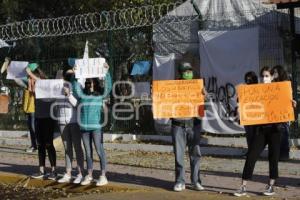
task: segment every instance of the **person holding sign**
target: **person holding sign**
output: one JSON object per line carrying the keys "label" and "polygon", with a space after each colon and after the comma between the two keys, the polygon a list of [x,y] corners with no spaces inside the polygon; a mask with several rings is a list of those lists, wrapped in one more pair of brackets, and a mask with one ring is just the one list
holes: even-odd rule
{"label": "person holding sign", "polygon": [[[288,122],[286,123],[281,123],[280,127],[279,128],[281,132],[282,137],[281,141],[280,150],[280,160],[288,160],[289,158],[290,147],[289,144],[289,124]],[[271,73],[272,74],[274,78],[274,82],[289,81],[290,81],[288,74],[281,65],[277,65],[272,68]],[[295,108],[296,106],[296,101],[293,100],[293,104]]]}
{"label": "person holding sign", "polygon": [[80,184],[83,178],[82,173],[84,169],[84,159],[83,150],[81,144],[81,135],[79,126],[77,120],[77,99],[73,96],[72,91],[71,81],[75,80],[75,74],[71,68],[66,67],[63,71],[62,75],[65,81],[64,92],[67,98],[63,99],[58,99],[54,105],[55,110],[57,115],[57,120],[63,143],[65,150],[65,158],[66,172],[63,177],[58,180],[59,183],[68,183],[71,181],[72,177],[71,173],[72,169],[73,153],[73,145],[75,152],[76,156],[77,166],[78,173],[76,177],[72,182],[76,184]]}
{"label": "person holding sign", "polygon": [[[278,165],[280,152],[281,132],[279,131],[279,127],[280,123],[271,123],[269,124],[263,124],[257,125],[257,130],[253,137],[253,141],[250,144],[245,163],[242,176],[242,184],[240,188],[234,195],[239,197],[247,195],[246,190],[247,181],[251,179],[252,177],[256,162],[261,153],[265,148],[267,144],[268,146],[269,173],[269,183],[266,187],[266,190],[262,193],[267,196],[275,195],[274,188],[275,181],[278,177]],[[263,83],[268,84],[273,81],[273,77],[271,73],[271,69],[268,67],[263,67],[260,74]]]}
{"label": "person holding sign", "polygon": [[37,78],[35,74],[42,74],[42,73],[38,67],[38,66],[33,63],[31,63],[27,65],[26,70],[27,76],[23,78],[18,78],[14,79],[17,85],[24,88],[23,97],[23,110],[25,113],[27,117],[27,125],[29,130],[31,142],[31,146],[27,149],[26,148],[26,152],[33,152],[37,150],[37,140],[35,130],[35,116],[34,118],[35,106],[34,102],[35,100],[34,93],[32,90],[32,86],[34,82]]}
{"label": "person holding sign", "polygon": [[[188,144],[190,161],[191,173],[191,181],[193,189],[200,191],[205,189],[201,184],[200,173],[200,159],[201,155],[200,148],[200,134],[196,134],[193,129],[194,123],[194,118],[172,118],[172,134],[173,144],[175,156],[175,184],[173,190],[179,192],[185,190],[185,179],[184,158],[186,146]],[[188,63],[182,63],[179,68],[180,75],[180,79],[185,80],[189,80],[193,79],[193,71],[192,66]]]}
{"label": "person holding sign", "polygon": [[[93,174],[93,159],[92,142],[93,142],[100,161],[100,166],[101,174],[96,184],[98,186],[102,186],[107,184],[108,182],[106,175],[106,157],[103,145],[103,135],[101,131],[101,115],[103,103],[103,99],[110,93],[112,87],[112,83],[111,78],[108,71],[105,77],[105,87],[103,92],[100,82],[99,78],[90,78],[86,79],[84,89],[81,88],[80,84],[76,81],[72,81],[74,96],[78,98],[79,104],[78,109],[80,112],[79,120],[79,124],[82,136],[83,143],[84,145],[87,164],[87,168],[88,172],[84,179],[81,183],[81,185],[87,185],[91,183],[93,179],[92,172]],[[109,67],[105,62],[104,66],[108,70]]]}
{"label": "person holding sign", "polygon": [[[52,100],[48,99],[37,99],[35,96],[35,130],[36,130],[39,162],[39,172],[35,173],[30,177],[38,179],[46,177],[45,167],[46,153],[47,152],[51,167],[51,171],[49,175],[48,174],[48,179],[55,180],[57,175],[56,170],[56,151],[53,142],[55,122],[51,117],[51,110]],[[29,71],[27,72],[33,81],[30,85],[30,91],[35,92],[35,84],[37,80],[42,79],[46,79],[46,77],[42,71],[38,70],[33,72]],[[29,65],[33,66],[38,67],[38,63],[32,63]]]}
{"label": "person holding sign", "polygon": [[[257,126],[253,125],[247,125],[249,126],[244,126],[246,134],[246,137],[248,149],[249,149],[250,146],[253,140],[253,137],[257,130]],[[244,79],[246,84],[248,85],[253,84],[257,84],[258,82],[258,78],[256,74],[254,73],[256,72],[251,71],[246,73]]]}

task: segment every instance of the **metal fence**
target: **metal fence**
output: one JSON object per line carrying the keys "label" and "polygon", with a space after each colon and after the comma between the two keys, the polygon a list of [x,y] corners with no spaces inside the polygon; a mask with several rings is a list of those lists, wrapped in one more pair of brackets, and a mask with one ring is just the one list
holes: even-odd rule
{"label": "metal fence", "polygon": [[[234,30],[238,27],[233,26],[228,28],[221,22],[212,22],[209,17],[202,16],[202,18],[193,16],[188,18],[182,17],[169,18],[162,20],[162,14],[160,13],[161,20],[153,18],[155,23],[146,23],[145,25],[131,26],[124,28],[105,29],[99,32],[93,31],[89,33],[83,31],[80,35],[59,34],[59,37],[38,37],[31,36],[26,39],[17,41],[17,46],[9,52],[0,49],[0,57],[2,61],[6,55],[11,56],[13,60],[20,60],[35,61],[39,62],[41,67],[50,78],[55,76],[56,71],[64,66],[68,57],[79,58],[83,56],[83,50],[86,39],[90,44],[89,48],[91,57],[102,55],[107,58],[108,62],[111,67],[111,72],[114,81],[120,80],[147,81],[152,82],[151,74],[139,77],[131,77],[130,72],[134,61],[143,60],[153,60],[153,56],[154,50],[163,54],[167,54],[171,51],[177,50],[179,51],[174,53],[182,53],[180,47],[182,49],[191,44],[198,45],[198,41],[188,41],[183,37],[176,38],[172,40],[167,40],[154,43],[153,38],[153,26],[166,26],[183,28],[190,26],[191,22],[196,22],[200,24],[199,29],[205,30],[210,29],[216,29],[222,25],[224,29]],[[269,43],[269,46],[260,46],[260,48],[271,48],[270,54],[261,59],[261,65],[274,65],[281,62],[277,56],[279,48],[283,48],[284,52],[283,63],[291,72],[290,48],[291,42],[289,36],[289,27],[288,29],[289,20],[288,16],[279,18],[276,10],[264,18],[260,17],[248,24],[239,28],[253,27],[258,25],[264,28],[265,32],[261,32],[262,45]],[[116,132],[145,134],[150,133],[155,134],[154,126],[154,122],[150,106],[144,106],[138,111],[141,116],[138,121],[134,118],[130,120],[124,121],[114,119],[110,113],[108,125],[104,129],[107,131]],[[10,112],[5,115],[1,114],[0,117],[1,122],[0,129],[26,129],[26,118],[22,110],[22,89],[18,87],[11,81],[4,80],[4,83],[10,87],[11,91],[10,95],[11,99],[9,108]],[[219,13],[225,21],[235,17],[237,21],[246,21],[246,16],[234,16],[230,13]],[[132,104],[137,106],[144,100],[128,99]],[[175,8],[173,3],[173,7],[161,7],[165,9],[165,13]],[[110,105],[120,100],[110,97]],[[294,133],[293,137],[300,137],[299,129]],[[277,38],[283,38],[283,44],[279,44]],[[300,77],[300,71],[298,66],[297,71],[297,77]],[[270,34],[271,30],[276,31],[277,34]],[[298,82],[298,91],[300,97],[300,87]],[[276,57],[277,58],[268,60],[266,58]],[[206,26],[206,24],[214,24],[214,26]],[[8,26],[1,26],[2,30]],[[158,23],[160,20],[162,24]]]}

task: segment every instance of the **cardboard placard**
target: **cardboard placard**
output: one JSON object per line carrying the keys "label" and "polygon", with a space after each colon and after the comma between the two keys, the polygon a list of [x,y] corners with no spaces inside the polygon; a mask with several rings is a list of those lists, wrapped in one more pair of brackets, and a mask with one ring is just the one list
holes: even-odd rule
{"label": "cardboard placard", "polygon": [[292,89],[290,80],[284,82],[280,82],[265,84],[243,85],[238,86],[237,90],[238,92],[240,121],[241,125],[252,125],[267,124],[284,122],[293,121],[295,120],[294,111],[292,104]]}
{"label": "cardboard placard", "polygon": [[11,79],[12,80],[26,77],[27,75],[26,71],[26,67],[27,67],[29,63],[25,61],[11,61],[9,67],[8,65],[7,74],[7,79]]}
{"label": "cardboard placard", "polygon": [[195,79],[193,80],[175,80],[157,81],[153,81],[153,115],[155,119],[172,118],[186,118],[204,116],[204,95],[202,94],[203,86],[203,79]]}
{"label": "cardboard placard", "polygon": [[76,78],[104,78],[106,74],[108,71],[108,69],[104,67],[104,63],[106,62],[104,58],[88,58],[86,59],[76,59],[75,62],[75,74]]}
{"label": "cardboard placard", "polygon": [[9,97],[10,96],[6,95],[1,94],[0,97],[0,113],[2,114],[6,114],[8,113]]}
{"label": "cardboard placard", "polygon": [[45,79],[41,80],[37,80],[35,84],[35,94],[37,99],[51,98],[60,99],[65,99],[66,97],[64,94],[63,87],[68,83],[65,83],[63,79]]}

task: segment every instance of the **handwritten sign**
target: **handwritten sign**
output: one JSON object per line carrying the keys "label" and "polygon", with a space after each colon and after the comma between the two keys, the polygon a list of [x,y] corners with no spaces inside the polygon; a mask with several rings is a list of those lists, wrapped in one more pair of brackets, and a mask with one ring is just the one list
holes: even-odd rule
{"label": "handwritten sign", "polygon": [[153,114],[155,119],[172,118],[186,118],[204,116],[204,95],[202,94],[203,84],[203,79],[195,79],[193,80],[177,80],[157,81],[153,81]]}
{"label": "handwritten sign", "polygon": [[75,77],[78,78],[101,78],[105,77],[105,76],[107,72],[107,68],[104,67],[105,59],[103,58],[87,58],[85,59],[76,59],[75,62]]}
{"label": "handwritten sign", "polygon": [[10,65],[8,66],[7,73],[7,79],[12,79],[12,80],[14,79],[23,78],[27,76],[26,69],[26,68],[28,64],[28,62],[22,61],[11,61]]}
{"label": "handwritten sign", "polygon": [[292,93],[291,84],[288,80],[284,82],[281,82],[265,84],[246,85],[242,85],[238,86],[237,91],[238,89],[239,106],[240,120],[241,125],[254,125],[263,124],[278,123],[283,122],[294,121],[294,111],[292,105]]}
{"label": "handwritten sign", "polygon": [[37,99],[49,98],[62,99],[66,98],[64,94],[63,88],[66,83],[65,84],[63,79],[47,79],[43,80],[37,80],[35,84],[35,94]]}
{"label": "handwritten sign", "polygon": [[0,113],[2,114],[6,114],[8,113],[9,97],[8,95],[0,94]]}

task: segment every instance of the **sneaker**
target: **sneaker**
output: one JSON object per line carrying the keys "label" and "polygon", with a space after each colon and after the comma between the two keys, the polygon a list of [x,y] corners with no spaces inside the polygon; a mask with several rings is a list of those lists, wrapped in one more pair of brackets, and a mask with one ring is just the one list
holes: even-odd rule
{"label": "sneaker", "polygon": [[58,180],[58,183],[69,183],[71,180],[71,176],[69,176],[69,175],[65,173],[63,177]]}
{"label": "sneaker", "polygon": [[75,179],[74,179],[73,183],[76,184],[80,184],[83,178],[84,177],[80,174],[79,173]]}
{"label": "sneaker", "polygon": [[108,181],[105,175],[101,175],[96,183],[96,186],[103,186],[109,183],[108,182]]}
{"label": "sneaker", "polygon": [[33,178],[36,179],[41,179],[45,177],[45,173],[43,172],[40,172],[36,173],[30,176]]}
{"label": "sneaker", "polygon": [[54,171],[52,171],[47,178],[50,180],[54,180],[54,182],[57,178],[57,173]]}
{"label": "sneaker", "polygon": [[262,193],[267,196],[271,196],[275,194],[274,189],[272,185],[267,185],[266,188],[266,190]]}
{"label": "sneaker", "polygon": [[246,190],[246,186],[241,186],[241,187],[238,191],[234,193],[234,196],[241,197],[242,196],[246,196],[247,195]]}
{"label": "sneaker", "polygon": [[181,192],[181,191],[185,190],[185,184],[183,183],[176,183],[174,186],[173,190],[177,192]]}
{"label": "sneaker", "polygon": [[37,149],[33,147],[30,147],[24,151],[28,152],[26,153],[31,153],[37,150]]}
{"label": "sneaker", "polygon": [[198,181],[196,184],[192,184],[192,188],[195,190],[201,191],[205,189],[204,188]]}
{"label": "sneaker", "polygon": [[94,180],[93,179],[91,176],[87,175],[86,175],[84,179],[81,183],[81,185],[87,185],[92,184],[90,183]]}

